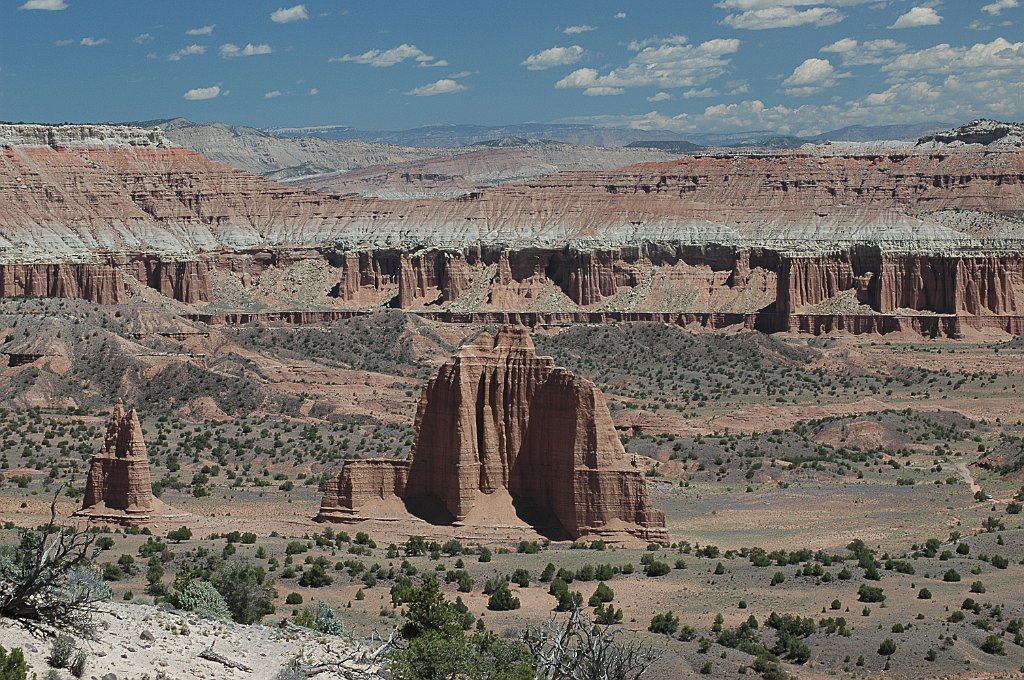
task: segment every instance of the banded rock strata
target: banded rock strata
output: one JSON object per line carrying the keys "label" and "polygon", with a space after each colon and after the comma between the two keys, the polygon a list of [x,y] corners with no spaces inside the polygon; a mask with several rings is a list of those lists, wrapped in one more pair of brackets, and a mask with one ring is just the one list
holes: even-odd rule
{"label": "banded rock strata", "polygon": [[416,436],[409,461],[369,460],[347,462],[328,486],[317,519],[321,521],[351,521],[392,517],[403,507],[422,517],[447,523],[471,524],[514,511],[543,530],[552,530],[576,538],[586,535],[617,537],[628,535],[650,541],[667,541],[664,514],[651,506],[643,471],[627,457],[612,423],[604,397],[593,383],[556,366],[550,357],[538,357],[527,330],[505,326],[493,337],[485,333],[461,348],[423,389],[416,416]]}
{"label": "banded rock strata", "polygon": [[[387,306],[438,313],[537,313],[756,314],[765,329],[797,330],[806,326],[800,315],[951,315],[969,325],[1008,329],[1020,325],[1020,294],[1024,271],[1024,153],[1015,147],[902,148],[872,152],[809,150],[763,154],[708,154],[620,169],[567,172],[449,199],[392,200],[319,194],[278,185],[172,146],[142,130],[130,134],[95,126],[48,135],[31,126],[3,126],[0,139],[0,295],[76,296],[104,303],[124,303],[140,285],[189,305],[221,313],[259,309],[329,311]],[[282,296],[282,279],[304,279],[294,295]]]}

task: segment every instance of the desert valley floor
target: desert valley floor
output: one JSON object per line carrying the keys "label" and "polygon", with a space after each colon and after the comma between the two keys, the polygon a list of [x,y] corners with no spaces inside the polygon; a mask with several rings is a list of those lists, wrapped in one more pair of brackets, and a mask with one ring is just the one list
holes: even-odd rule
{"label": "desert valley floor", "polygon": [[[314,523],[324,484],[346,458],[404,457],[413,441],[413,417],[422,384],[461,342],[487,329],[434,322],[394,310],[313,327],[262,324],[237,327],[186,323],[170,315],[72,300],[25,300],[0,302],[1,350],[11,358],[0,387],[11,408],[2,413],[4,487],[0,494],[6,541],[16,527],[44,523],[53,491],[63,486],[58,509],[67,516],[80,507],[86,469],[106,424],[112,393],[139,408],[156,494],[177,513],[140,531],[115,529],[100,561],[118,602],[147,602],[147,564],[157,555],[170,585],[178,569],[212,560],[255,561],[273,576],[278,597],[270,623],[303,609],[284,602],[329,602],[357,638],[388,634],[396,623],[390,589],[401,576],[435,572],[488,628],[499,632],[545,622],[555,606],[546,565],[588,600],[602,578],[613,591],[612,605],[623,610],[622,635],[645,639],[662,654],[650,677],[696,673],[709,662],[717,678],[747,672],[753,656],[716,641],[752,616],[763,626],[772,612],[812,618],[807,663],[786,668],[802,677],[877,676],[887,664],[895,677],[931,677],[935,672],[980,677],[1015,672],[1024,661],[1021,630],[1024,604],[1019,584],[1024,538],[1020,509],[1024,445],[1020,390],[1024,379],[1023,344],[1006,336],[927,341],[918,336],[767,336],[752,332],[692,333],[669,325],[642,323],[540,328],[532,335],[538,350],[603,389],[624,448],[642,462],[654,506],[666,513],[670,545],[549,541],[514,517],[485,515],[461,528],[392,520],[343,525]],[[489,612],[486,583],[524,569],[529,586],[512,585],[521,609]],[[668,611],[678,618],[674,635],[650,633],[651,617]],[[166,535],[188,525],[192,537],[172,542]],[[863,596],[863,586],[882,588],[884,602]],[[1005,654],[981,651],[994,634]],[[652,562],[668,565],[665,575],[646,576]],[[897,645],[892,656],[877,651],[887,638]]]}

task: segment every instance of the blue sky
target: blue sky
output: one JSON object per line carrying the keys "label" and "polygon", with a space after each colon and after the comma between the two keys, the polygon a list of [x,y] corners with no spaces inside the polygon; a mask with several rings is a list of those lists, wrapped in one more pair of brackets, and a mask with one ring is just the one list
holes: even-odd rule
{"label": "blue sky", "polygon": [[581,122],[686,131],[771,129],[798,135],[854,124],[880,124],[932,120],[961,121],[980,116],[1024,120],[1024,0],[582,0],[490,2],[459,0],[365,2],[229,0],[4,0],[0,5],[0,119],[53,122],[121,121],[181,116],[200,121],[216,120],[263,127],[343,124],[366,129],[400,129],[435,123]]}

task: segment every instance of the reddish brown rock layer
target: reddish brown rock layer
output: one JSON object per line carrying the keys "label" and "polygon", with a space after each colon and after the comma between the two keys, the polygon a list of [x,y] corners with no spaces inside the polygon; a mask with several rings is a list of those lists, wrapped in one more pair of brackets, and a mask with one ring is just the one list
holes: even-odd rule
{"label": "reddish brown rock layer", "polygon": [[494,337],[484,334],[462,348],[423,389],[416,417],[416,436],[410,461],[363,461],[347,464],[329,487],[317,519],[374,518],[359,508],[400,497],[414,513],[456,523],[474,522],[477,515],[492,516],[509,494],[521,516],[545,529],[563,531],[573,538],[592,534],[612,537],[630,534],[645,540],[666,541],[664,514],[651,507],[642,471],[629,460],[615,431],[604,397],[593,383],[554,366],[552,358],[537,356],[527,330],[505,327]]}
{"label": "reddish brown rock layer", "polygon": [[335,522],[356,521],[368,513],[374,513],[375,518],[382,519],[381,512],[386,507],[396,508],[402,505],[408,478],[409,461],[377,460],[352,460],[344,463],[341,471],[328,481],[317,518],[318,520]]}
{"label": "reddish brown rock layer", "polygon": [[[969,210],[992,214],[1019,212],[1024,201],[1024,153],[974,150],[880,154],[825,155],[794,152],[770,156],[729,155],[686,157],[670,163],[642,164],[621,169],[565,172],[524,184],[514,184],[454,199],[392,200],[318,194],[277,185],[180,148],[8,146],[0,149],[0,234],[36,259],[112,252],[124,254],[198,254],[237,249],[317,247],[338,241],[430,246],[484,242],[496,244],[585,239],[613,242],[668,238],[682,230],[706,242],[717,232],[751,241],[833,242],[838,239],[903,241],[944,236],[920,233],[919,216],[941,210]],[[951,237],[1020,238],[1022,234],[979,224]]]}
{"label": "reddish brown rock layer", "polygon": [[119,399],[113,410],[104,440],[103,447],[93,458],[89,470],[82,509],[76,514],[94,519],[131,524],[141,524],[150,520],[156,501],[153,496],[146,449],[139,420],[134,409],[125,412]]}
{"label": "reddish brown rock layer", "polygon": [[[277,185],[185,150],[152,145],[64,146],[56,139],[32,146],[18,143],[0,147],[0,296],[75,296],[103,303],[127,302],[134,281],[187,304],[225,300],[233,285],[214,291],[214,279],[265,295],[255,306],[281,310],[282,305],[258,284],[266,271],[308,263],[323,269],[322,291],[288,306],[363,309],[382,306],[456,313],[610,313],[759,314],[761,327],[788,328],[767,316],[934,313],[964,317],[1017,317],[1024,292],[1024,232],[1013,218],[1024,209],[1024,153],[1017,151],[946,150],[856,154],[788,152],[771,155],[698,156],[622,169],[568,172],[450,199],[403,201],[315,194]],[[836,309],[837,297],[864,306],[860,310]],[[809,254],[793,256],[794,244]]]}
{"label": "reddish brown rock layer", "polygon": [[212,297],[208,263],[201,261],[165,261],[153,256],[134,259],[111,258],[99,263],[80,263],[74,262],[31,264],[0,264],[0,297],[68,297],[81,298],[102,304],[118,304],[128,301],[127,280],[132,278],[170,298],[189,303],[209,301]]}

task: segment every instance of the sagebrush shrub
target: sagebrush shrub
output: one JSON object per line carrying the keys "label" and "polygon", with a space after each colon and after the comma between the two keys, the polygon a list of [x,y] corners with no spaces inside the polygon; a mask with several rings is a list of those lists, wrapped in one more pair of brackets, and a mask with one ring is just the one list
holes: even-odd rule
{"label": "sagebrush shrub", "polygon": [[189,581],[176,595],[177,606],[182,609],[196,614],[204,618],[219,620],[231,620],[231,612],[223,596],[208,582],[195,579]]}

